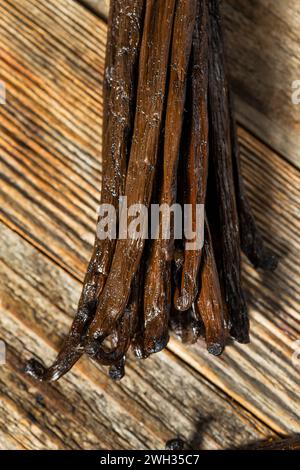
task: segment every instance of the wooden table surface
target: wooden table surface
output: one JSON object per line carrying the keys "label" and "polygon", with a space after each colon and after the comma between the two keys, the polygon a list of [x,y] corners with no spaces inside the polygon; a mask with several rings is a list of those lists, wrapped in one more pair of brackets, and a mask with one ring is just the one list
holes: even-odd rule
{"label": "wooden table surface", "polygon": [[0,106],[0,199],[0,275],[0,338],[7,345],[6,364],[0,366],[0,449],[163,449],[166,441],[179,435],[194,449],[239,448],[254,442],[300,433],[300,405],[299,394],[300,360],[297,350],[300,344],[299,301],[299,271],[300,106],[292,103],[292,82],[300,79],[299,29],[300,7],[298,0],[227,0],[223,5],[230,69],[237,101],[237,112],[244,173],[248,191],[258,223],[268,243],[280,257],[279,267],[274,274],[257,272],[244,260],[244,280],[251,316],[251,345],[231,345],[220,359],[208,355],[202,345],[187,347],[172,338],[166,350],[144,361],[129,358],[126,377],[119,383],[112,382],[103,369],[84,357],[61,382],[49,385],[37,383],[23,374],[24,363],[32,356],[51,362],[61,344],[75,311],[87,262],[93,241],[101,178],[102,83],[105,53],[107,2],[95,0],[8,0],[0,3],[0,80],[6,84],[6,104]]}

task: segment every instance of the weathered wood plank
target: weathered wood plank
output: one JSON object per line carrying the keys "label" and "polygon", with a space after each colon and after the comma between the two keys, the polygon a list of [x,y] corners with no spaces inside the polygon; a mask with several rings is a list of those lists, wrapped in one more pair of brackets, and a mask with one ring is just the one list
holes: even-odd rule
{"label": "weathered wood plank", "polygon": [[125,379],[119,384],[108,379],[107,372],[85,359],[57,384],[47,385],[34,382],[22,372],[25,360],[33,355],[51,360],[70,324],[71,316],[80,292],[80,284],[33,247],[4,225],[0,225],[1,316],[0,321],[1,338],[7,345],[7,364],[0,367],[0,444],[5,448],[13,446],[20,448],[19,443],[27,449],[82,449],[112,448],[116,449],[163,448],[167,440],[179,434],[196,447],[217,448],[245,445],[250,440],[261,439],[274,434],[245,411],[241,409],[205,379],[186,367],[182,362],[167,351],[146,361],[129,360]]}
{"label": "weathered wood plank", "polygon": [[[300,169],[300,104],[292,104],[292,83],[300,78],[299,32],[300,28],[300,4],[298,0],[236,0],[228,0],[222,2],[226,40],[228,49],[229,69],[233,87],[237,100],[236,109],[239,122],[263,141],[283,155]],[[107,18],[108,7],[106,2],[102,0],[85,0],[85,4],[92,4],[95,11]]]}
{"label": "weathered wood plank", "polygon": [[300,4],[298,0],[254,0],[250,2],[246,0],[230,0],[223,3],[226,36],[228,47],[229,68],[233,86],[237,99],[237,112],[240,123],[298,167],[300,169],[300,104],[296,105],[292,103],[292,83],[300,78],[299,34],[300,28]]}
{"label": "weathered wood plank", "polygon": [[[35,238],[40,249],[49,250],[58,263],[63,262],[70,267],[75,275],[82,270],[89,247],[85,237],[94,230],[95,213],[100,187],[101,166],[100,161],[101,124],[101,95],[106,31],[102,21],[96,18],[75,2],[26,2],[6,2],[0,5],[1,48],[0,53],[1,66],[0,79],[7,84],[7,104],[0,107],[1,153],[1,189],[3,198],[7,203],[0,209],[12,225],[17,225],[25,237],[30,230],[29,221],[44,213],[46,218],[37,223]],[[64,224],[66,236],[60,237],[63,212],[66,217]],[[60,205],[60,195],[64,191],[68,207]],[[56,235],[50,232],[54,223]],[[78,245],[78,234],[82,241]],[[68,258],[63,257],[62,248]],[[31,201],[29,207],[25,201]],[[16,193],[16,185],[20,186]]]}

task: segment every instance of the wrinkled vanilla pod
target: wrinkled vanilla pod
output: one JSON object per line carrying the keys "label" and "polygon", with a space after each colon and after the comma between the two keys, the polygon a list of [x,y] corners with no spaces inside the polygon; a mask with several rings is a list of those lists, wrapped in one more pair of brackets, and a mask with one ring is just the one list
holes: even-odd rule
{"label": "wrinkled vanilla pod", "polygon": [[196,304],[196,312],[203,322],[205,330],[205,337],[208,351],[214,355],[220,355],[224,349],[229,333],[228,327],[229,321],[226,309],[226,305],[223,300],[216,263],[214,255],[210,231],[207,219],[205,221],[205,231],[202,264],[200,271],[200,282],[199,295]]}
{"label": "wrinkled vanilla pod", "polygon": [[[191,52],[193,32],[197,11],[197,0],[183,0],[178,2],[175,14],[171,52],[170,74],[168,88],[164,137],[162,183],[160,193],[160,204],[167,204],[170,208],[176,202],[177,188],[177,177],[178,161],[186,91],[187,71]],[[163,227],[160,223],[161,236],[152,242],[148,268],[145,280],[144,315],[145,315],[144,348],[147,354],[158,352],[166,346],[169,337],[168,332],[169,315],[171,306],[171,266],[174,250],[174,228],[171,224],[169,237],[164,240],[162,233]]]}
{"label": "wrinkled vanilla pod", "polygon": [[[77,311],[68,336],[53,365],[47,369],[33,358],[26,366],[26,373],[39,380],[50,381],[59,379],[86,353],[99,364],[108,367],[112,380],[119,380],[125,375],[125,363],[130,347],[136,357],[142,359],[166,347],[170,330],[185,343],[194,343],[200,338],[205,341],[209,352],[214,355],[221,354],[230,336],[241,343],[249,342],[249,319],[241,282],[241,249],[256,268],[275,269],[277,260],[264,246],[249,205],[241,173],[239,149],[232,99],[230,93],[218,0],[111,0],[104,81],[103,166],[101,204],[109,204],[117,209],[116,237],[101,240],[101,212],[98,219],[96,239],[85,277]],[[132,218],[138,214],[127,216],[125,200],[128,208],[136,204],[145,206],[151,219],[151,204],[180,205],[184,214],[184,203],[192,207],[192,231],[198,229],[195,216],[197,204],[205,205],[204,245],[188,250],[189,239],[186,233],[178,240],[172,221],[167,238],[163,237],[164,222],[160,217],[157,228],[161,237],[144,239],[142,233],[128,236],[118,232],[125,216],[128,226],[141,224]],[[123,200],[123,211],[117,212]]]}
{"label": "wrinkled vanilla pod", "polygon": [[[208,0],[200,2],[199,0],[197,5],[198,15],[194,30],[193,43],[191,58],[191,70],[190,85],[191,95],[188,99],[188,106],[191,110],[188,138],[189,142],[188,146],[186,163],[185,192],[185,202],[192,205],[192,229],[195,233],[196,225],[195,226],[196,204],[205,204],[208,167],[208,78]],[[184,264],[182,272],[182,280],[179,296],[179,290],[175,290],[175,303],[176,309],[184,311],[190,309],[198,293],[198,275],[201,258],[201,249],[194,250],[185,250]]]}
{"label": "wrinkled vanilla pod", "polygon": [[[191,307],[187,311],[183,312],[176,309],[176,304],[171,307],[170,319],[169,322],[170,328],[174,333],[182,342],[191,344],[195,343],[200,336],[204,336],[204,326],[201,318],[196,312],[195,304],[193,303]],[[173,285],[173,291],[178,292],[182,277],[182,272],[184,260],[184,251],[176,247],[175,251],[172,269]]]}
{"label": "wrinkled vanilla pod", "polygon": [[214,176],[215,194],[213,208],[218,214],[217,228],[220,247],[219,254],[221,258],[219,262],[220,276],[223,283],[228,312],[232,324],[231,333],[236,340],[242,343],[249,343],[249,321],[246,303],[241,283],[241,263],[239,224],[237,212],[231,153],[230,119],[228,101],[228,90],[225,72],[222,31],[220,21],[219,0],[210,0],[209,68],[209,77],[210,151],[213,172]]}

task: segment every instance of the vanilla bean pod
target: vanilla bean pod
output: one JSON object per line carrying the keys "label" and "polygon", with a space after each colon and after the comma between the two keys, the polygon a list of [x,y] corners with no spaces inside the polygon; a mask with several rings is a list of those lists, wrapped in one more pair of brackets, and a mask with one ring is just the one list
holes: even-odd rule
{"label": "vanilla bean pod", "polygon": [[[119,201],[119,197],[124,191],[128,156],[130,148],[133,127],[134,109],[136,94],[137,68],[145,5],[145,0],[111,0],[110,9],[104,81],[103,140],[103,165],[101,203],[112,204],[117,208]],[[96,312],[97,300],[103,288],[108,273],[115,244],[115,240],[111,239],[99,240],[96,234],[95,244],[85,277],[77,311],[69,333],[59,354],[53,365],[48,370],[40,363],[33,359],[26,365],[25,371],[39,380],[48,381],[56,380],[70,370],[83,353],[82,343],[86,332]]]}
{"label": "vanilla bean pod", "polygon": [[132,314],[131,309],[125,309],[119,322],[115,329],[114,333],[116,337],[114,338],[115,345],[112,349],[104,346],[98,349],[97,352],[90,356],[102,365],[109,365],[109,366],[117,364],[121,361],[129,348],[131,339],[132,323],[135,320]]}
{"label": "vanilla bean pod", "polygon": [[[191,91],[188,106],[191,112],[190,123],[190,131],[188,135],[188,144],[187,157],[185,165],[185,200],[186,204],[190,204],[192,208],[192,229],[195,234],[197,229],[196,224],[196,205],[205,203],[208,168],[208,104],[207,100],[208,84],[208,0],[203,0],[202,2],[198,1],[198,17],[196,22],[194,31],[192,52],[190,86]],[[201,258],[201,248],[192,250],[186,249],[185,252],[180,293],[177,289],[175,295],[175,305],[178,310],[186,310],[190,309],[198,293],[198,275]]]}
{"label": "vanilla bean pod", "polygon": [[104,350],[103,348],[99,348],[94,356],[92,356],[96,361],[103,365],[107,365],[111,366],[109,372],[110,376],[116,380],[120,380],[125,372],[125,358],[128,348],[129,348],[136,333],[138,324],[138,316],[141,306],[141,281],[142,271],[140,267],[133,281],[130,295],[128,303],[113,334],[112,345],[114,346],[109,350]]}
{"label": "vanilla bean pod", "polygon": [[226,305],[223,300],[220,286],[218,273],[214,255],[210,231],[207,219],[205,221],[205,231],[202,264],[200,271],[201,284],[200,285],[200,292],[196,304],[196,311],[202,320],[205,328],[205,337],[208,351],[214,355],[220,355],[225,347],[226,341],[229,335],[228,325],[228,316],[226,310]]}
{"label": "vanilla bean pod", "polygon": [[[138,282],[136,285],[136,292],[137,318],[137,322],[135,330],[132,338],[132,342],[131,346],[134,354],[138,359],[144,359],[149,356],[144,349],[144,331],[145,327],[144,306],[144,298],[145,292],[144,285],[146,270],[146,259],[145,255],[141,262],[138,275]],[[147,246],[146,248],[146,255],[147,257]]]}
{"label": "vanilla bean pod", "polygon": [[219,0],[210,0],[209,68],[209,76],[210,152],[212,164],[211,171],[213,171],[214,197],[211,210],[217,213],[217,224],[214,225],[215,237],[220,245],[217,258],[221,281],[223,285],[229,316],[232,324],[231,333],[236,340],[242,343],[249,343],[249,321],[247,308],[241,283],[241,260],[240,247],[239,224],[236,205],[232,163],[229,107],[228,102],[228,90],[225,73],[222,31],[220,21]]}
{"label": "vanilla bean pod", "polygon": [[[168,60],[175,5],[175,0],[156,1],[148,0],[146,4],[145,20],[140,55],[136,113],[133,137],[127,173],[125,195],[127,199],[128,207],[138,204],[143,204],[148,208],[151,200],[154,173],[157,157],[165,93]],[[100,344],[113,330],[125,307],[129,297],[132,280],[138,268],[145,244],[142,237],[118,239],[109,275],[99,300],[95,317],[89,329],[86,347],[86,351],[93,356],[100,349]],[[137,178],[139,178],[139,183],[137,186]]]}
{"label": "vanilla bean pod", "polygon": [[[68,371],[85,352],[100,364],[108,366],[111,379],[120,380],[125,372],[125,361],[130,345],[136,357],[144,358],[166,346],[169,338],[169,328],[184,342],[194,343],[200,336],[205,338],[208,351],[216,355],[222,353],[229,335],[243,343],[249,341],[249,321],[241,281],[241,248],[255,267],[274,270],[277,259],[264,247],[248,202],[241,173],[239,150],[233,106],[229,88],[218,0],[111,0],[104,84],[103,163],[101,204],[113,206],[117,213],[116,233],[125,222],[136,234],[119,232],[116,238],[101,240],[101,215],[98,220],[96,241],[85,278],[77,312],[69,334],[54,364],[48,369],[33,359],[26,366],[27,373],[40,380],[56,380]],[[196,217],[198,204],[205,205],[204,246],[190,250],[188,237],[175,241],[175,225],[171,223],[169,236],[164,239],[165,220],[159,219],[157,238],[144,241],[144,213],[136,220],[131,220],[142,205],[152,217],[151,203],[167,207],[170,215],[173,204],[192,206],[192,231],[199,230]],[[127,208],[136,208],[136,213],[127,214]],[[122,213],[118,213],[120,201],[124,202]]]}
{"label": "vanilla bean pod", "polygon": [[[170,75],[169,79],[165,125],[163,153],[163,170],[159,204],[171,208],[176,201],[177,189],[177,179],[178,159],[180,146],[186,90],[187,72],[191,52],[192,40],[197,11],[197,0],[181,0],[177,5],[174,21],[173,36],[171,51]],[[158,237],[152,241],[149,263],[145,281],[144,313],[145,317],[144,349],[147,354],[158,352],[166,346],[169,337],[168,332],[169,314],[171,306],[171,266],[174,250],[174,228],[171,222],[169,228],[170,232],[168,238],[164,238],[162,217],[160,220]]]}
{"label": "vanilla bean pod", "polygon": [[115,364],[111,365],[109,369],[109,375],[111,379],[115,381],[119,381],[124,377],[125,373],[125,355],[120,361]]}

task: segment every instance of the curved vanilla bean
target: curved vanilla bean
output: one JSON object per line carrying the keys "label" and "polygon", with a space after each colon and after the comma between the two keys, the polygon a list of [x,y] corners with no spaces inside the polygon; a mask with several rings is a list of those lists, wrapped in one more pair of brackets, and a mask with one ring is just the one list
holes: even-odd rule
{"label": "curved vanilla bean", "polygon": [[234,113],[234,103],[232,93],[230,93],[229,100],[231,131],[232,154],[233,162],[233,172],[235,185],[236,197],[239,220],[241,244],[241,247],[243,251],[255,268],[259,268],[272,271],[276,269],[278,262],[277,256],[264,246],[263,239],[258,229],[252,213],[248,198],[245,190],[244,183],[241,171],[240,158],[240,151],[237,134],[236,123]]}
{"label": "curved vanilla bean", "polygon": [[96,352],[91,351],[90,356],[96,360],[100,364],[105,365],[116,366],[115,372],[120,371],[118,367],[122,365],[122,371],[124,368],[124,361],[125,355],[137,330],[138,322],[138,316],[140,312],[142,295],[141,294],[141,281],[143,273],[141,267],[140,268],[134,278],[128,303],[114,331],[112,340],[113,346],[111,350],[107,350],[102,343]]}
{"label": "curved vanilla bean", "polygon": [[[119,195],[124,194],[127,163],[133,129],[134,107],[136,94],[137,67],[143,23],[145,0],[112,0],[110,7],[104,83],[103,90],[104,94],[103,147],[103,165],[101,203],[110,204],[117,208],[119,201]],[[115,240],[100,240],[96,237],[94,248],[84,281],[81,295],[76,315],[64,344],[53,365],[48,370],[37,361],[33,360],[24,368],[27,373],[41,380],[48,381],[56,380],[69,371],[83,354],[82,341],[96,311],[97,300],[102,290],[107,277],[115,245]]]}
{"label": "curved vanilla bean", "polygon": [[169,339],[168,328],[169,314],[171,303],[171,284],[170,273],[166,265],[165,258],[165,253],[158,248],[151,255],[145,281],[144,312],[143,351],[143,356],[161,351],[167,344]]}
{"label": "curved vanilla bean", "polygon": [[[137,344],[137,335],[139,335],[139,319],[142,313],[141,310],[142,293],[143,283],[143,261],[134,279],[128,305],[126,308],[130,315],[130,324],[129,322],[127,333],[130,340],[123,351],[124,353],[123,357],[117,362],[110,366],[109,371],[109,375],[113,380],[118,381],[122,379],[125,374],[125,367],[126,353],[130,344],[134,349],[134,344]],[[118,333],[117,335],[117,342],[118,340]]]}
{"label": "curved vanilla bean", "polygon": [[132,328],[131,325],[132,320],[135,321],[131,317],[131,311],[126,309],[120,320],[117,326],[115,331],[116,337],[116,346],[111,350],[105,350],[103,345],[98,349],[96,353],[91,353],[90,356],[97,361],[100,365],[109,365],[109,366],[118,364],[122,360],[126,353],[130,345]]}
{"label": "curved vanilla bean", "polygon": [[235,191],[233,177],[230,130],[230,121],[228,101],[228,90],[225,72],[223,44],[219,7],[219,0],[210,0],[209,69],[209,88],[210,140],[210,153],[212,161],[212,167],[215,190],[213,211],[218,213],[218,224],[214,228],[220,244],[220,257],[219,269],[224,287],[225,298],[232,324],[231,333],[234,338],[240,342],[245,343],[249,342],[249,321],[247,308],[241,284],[241,261],[239,227],[235,196]]}
{"label": "curved vanilla bean", "polygon": [[[140,53],[137,104],[131,150],[127,173],[125,195],[127,199],[128,208],[134,204],[143,204],[148,208],[151,200],[154,172],[157,159],[159,138],[161,130],[169,52],[175,5],[175,0],[166,0],[162,1],[148,0],[146,6],[145,21]],[[90,355],[99,349],[99,343],[112,332],[127,303],[133,278],[138,268],[145,244],[145,240],[141,237],[128,237],[117,241],[109,275],[98,303],[96,315],[89,329],[86,350]]]}
{"label": "curved vanilla bean", "polygon": [[223,301],[217,268],[214,255],[210,231],[207,219],[205,221],[205,233],[202,260],[200,271],[200,282],[199,295],[196,304],[196,313],[203,322],[205,330],[205,337],[208,351],[214,355],[220,355],[222,352],[229,334],[228,315],[227,317],[226,306]]}
{"label": "curved vanilla bean", "polygon": [[[108,365],[112,367],[109,372],[110,376],[116,380],[120,380],[124,376],[125,356],[136,330],[140,305],[140,270],[134,280],[128,304],[122,317],[113,334],[113,346],[112,350],[106,350],[102,347],[92,358],[101,365]],[[69,353],[63,360],[55,362],[50,368],[46,369],[39,361],[32,359],[26,364],[26,373],[38,380],[48,382],[57,380],[69,370],[84,352],[81,339],[78,343],[77,348],[73,347],[63,350],[64,354]]]}
{"label": "curved vanilla bean", "polygon": [[[171,59],[169,85],[166,113],[163,158],[163,171],[160,195],[160,205],[165,204],[169,209],[176,202],[177,188],[177,174],[179,153],[183,120],[183,116],[186,93],[187,74],[192,44],[192,40],[197,11],[198,0],[183,0],[177,3],[174,21],[173,38],[171,50]],[[174,228],[171,223],[169,238],[163,239],[162,227],[164,222],[161,217],[159,227],[161,232],[156,239],[152,241],[149,263],[145,281],[144,313],[145,319],[144,342],[144,349],[148,355],[162,350],[166,345],[169,339],[168,326],[171,303],[171,263],[174,252]]]}
{"label": "curved vanilla bean", "polygon": [[[176,309],[174,305],[172,305],[170,315],[169,324],[170,328],[182,342],[191,344],[195,343],[200,336],[204,336],[204,329],[202,319],[196,315],[194,302],[190,309],[183,314],[182,312]],[[175,292],[179,288],[182,276],[182,270],[184,262],[184,251],[176,247],[174,255],[174,259],[172,265],[172,271],[173,289]]]}
{"label": "curved vanilla bean", "polygon": [[[208,0],[198,1],[198,17],[195,26],[192,51],[191,78],[191,92],[190,101],[191,115],[190,130],[188,134],[188,149],[186,161],[185,190],[185,203],[191,205],[193,214],[192,221],[192,227],[194,234],[197,229],[195,218],[196,210],[196,205],[205,203],[208,168],[208,104],[207,100],[208,86]],[[190,250],[186,249],[185,252],[180,293],[176,289],[174,301],[176,309],[183,311],[190,309],[198,293],[198,275],[201,259],[201,249],[196,249]]]}

